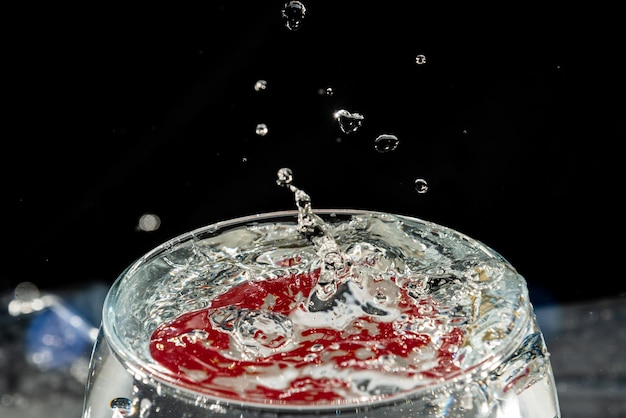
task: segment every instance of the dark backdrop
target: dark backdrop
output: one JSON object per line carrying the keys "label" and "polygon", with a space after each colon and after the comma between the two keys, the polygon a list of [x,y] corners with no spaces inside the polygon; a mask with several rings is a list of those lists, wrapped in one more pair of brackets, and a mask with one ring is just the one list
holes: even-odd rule
{"label": "dark backdrop", "polygon": [[[26,280],[51,290],[94,282],[110,284],[130,262],[166,239],[211,222],[262,211],[294,209],[292,195],[274,182],[278,168],[292,167],[296,185],[311,194],[313,207],[374,209],[416,216],[458,229],[499,251],[527,278],[535,304],[572,301],[626,294],[622,269],[622,172],[625,129],[623,64],[620,27],[612,24],[613,11],[519,9],[427,8],[408,2],[304,2],[308,11],[298,31],[289,31],[281,17],[282,1],[248,2],[212,2],[200,9],[98,7],[24,10],[6,15],[12,28],[3,51],[4,87],[1,218],[3,234],[0,282],[5,291]],[[341,108],[364,115],[362,128],[351,134],[342,133],[332,114]],[[400,142],[396,150],[384,154],[375,150],[374,139],[382,133],[395,134]],[[140,216],[147,213],[159,215],[161,227],[150,233],[137,228]],[[416,177],[428,180],[428,193],[417,194],[413,184]],[[255,134],[256,124],[266,123],[270,131],[265,137]],[[253,87],[257,80],[267,80],[267,90],[256,92]],[[414,61],[419,53],[427,58],[422,66]],[[334,94],[319,94],[329,86]]]}

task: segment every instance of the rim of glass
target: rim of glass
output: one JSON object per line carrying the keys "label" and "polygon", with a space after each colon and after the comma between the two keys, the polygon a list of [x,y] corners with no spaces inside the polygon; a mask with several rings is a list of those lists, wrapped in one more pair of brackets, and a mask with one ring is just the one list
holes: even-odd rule
{"label": "rim of glass", "polygon": [[[102,331],[113,354],[121,360],[125,367],[133,371],[134,375],[160,385],[173,393],[195,402],[202,399],[223,404],[259,410],[295,411],[332,410],[338,411],[359,408],[375,407],[396,403],[401,400],[426,394],[445,386],[453,385],[460,381],[469,380],[476,375],[493,369],[516,349],[515,344],[531,317],[527,314],[519,325],[516,333],[510,335],[506,343],[494,350],[491,356],[486,356],[482,360],[462,369],[440,381],[431,381],[394,395],[378,396],[369,397],[364,404],[357,401],[312,404],[262,403],[216,396],[173,382],[172,377],[147,363],[125,345],[110,322],[106,311],[110,306],[121,286],[127,279],[131,280],[134,273],[139,267],[163,251],[171,249],[175,245],[191,240],[203,233],[216,233],[225,228],[282,218],[293,217],[296,224],[299,211],[294,209],[268,212],[242,216],[209,224],[180,234],[163,242],[136,259],[118,276],[108,291],[103,303],[102,324]],[[375,214],[388,215],[443,228],[454,233],[495,256],[502,257],[499,253],[481,242],[459,231],[444,225],[413,216],[375,210],[345,209],[312,209],[314,213],[320,215],[342,215],[346,216]],[[531,307],[527,297],[524,305]]]}

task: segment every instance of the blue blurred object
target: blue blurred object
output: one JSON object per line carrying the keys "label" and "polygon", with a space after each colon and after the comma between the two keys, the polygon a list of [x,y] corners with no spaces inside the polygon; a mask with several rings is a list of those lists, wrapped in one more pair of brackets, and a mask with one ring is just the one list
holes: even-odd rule
{"label": "blue blurred object", "polygon": [[0,294],[0,418],[63,418],[80,415],[88,372],[89,360],[101,318],[102,306],[109,284],[89,282],[84,285],[63,289],[57,292],[42,291],[32,282],[22,282],[11,292]]}
{"label": "blue blurred object", "polygon": [[97,331],[94,325],[89,323],[83,315],[61,299],[53,296],[50,300],[48,308],[32,319],[25,333],[25,339],[26,359],[43,370],[56,369],[62,369],[70,367],[75,360],[83,356],[85,352],[89,350],[94,341]]}

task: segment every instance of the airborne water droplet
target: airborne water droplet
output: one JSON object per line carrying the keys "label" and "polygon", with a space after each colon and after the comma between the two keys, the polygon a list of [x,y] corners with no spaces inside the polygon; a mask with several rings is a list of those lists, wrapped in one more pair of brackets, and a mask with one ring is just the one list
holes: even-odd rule
{"label": "airborne water droplet", "polygon": [[268,134],[269,130],[266,124],[262,123],[258,123],[256,127],[256,134],[260,136],[264,136]]}
{"label": "airborne water droplet", "polygon": [[261,91],[266,89],[267,87],[267,81],[265,80],[259,80],[255,83],[254,87],[255,91]]}
{"label": "airborne water droplet", "polygon": [[277,175],[277,184],[281,186],[285,186],[289,184],[293,181],[293,173],[291,169],[289,168],[282,168],[278,170]]}
{"label": "airborne water droplet", "polygon": [[329,86],[330,87],[325,88],[321,88],[318,90],[318,94],[321,95],[330,96],[334,95],[334,91],[333,88]]}
{"label": "airborne water droplet", "polygon": [[421,193],[426,193],[428,189],[428,184],[426,180],[421,178],[417,178],[414,183],[415,185],[415,189],[418,193],[423,194]]}
{"label": "airborne water droplet", "polygon": [[416,64],[421,65],[425,64],[426,62],[426,56],[422,54],[418,54],[416,57]]}
{"label": "airborne water droplet", "polygon": [[282,17],[285,21],[285,24],[288,29],[292,31],[295,31],[299,29],[305,16],[306,12],[306,8],[302,2],[298,1],[288,1],[284,6],[282,10]]}
{"label": "airborne water droplet", "polygon": [[333,114],[334,118],[338,121],[340,128],[344,133],[348,134],[357,131],[361,126],[364,118],[361,114],[357,113],[352,113],[344,109],[340,109]]}
{"label": "airborne water droplet", "polygon": [[375,148],[379,153],[384,153],[395,150],[399,144],[399,139],[395,135],[387,134],[381,134],[376,138],[375,143]]}

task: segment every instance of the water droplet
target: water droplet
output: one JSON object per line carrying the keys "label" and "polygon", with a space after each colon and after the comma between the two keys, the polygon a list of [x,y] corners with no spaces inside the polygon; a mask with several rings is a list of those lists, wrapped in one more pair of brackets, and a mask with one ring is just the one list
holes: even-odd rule
{"label": "water droplet", "polygon": [[293,173],[291,169],[287,168],[282,168],[278,170],[277,175],[277,183],[278,185],[285,186],[289,184],[293,181]]}
{"label": "water droplet", "polygon": [[361,114],[357,113],[352,113],[344,109],[342,109],[335,112],[333,116],[338,122],[341,130],[345,133],[351,133],[357,131],[361,126],[364,118]]}
{"label": "water droplet", "polygon": [[306,8],[302,2],[298,1],[288,1],[284,6],[282,10],[282,17],[285,22],[286,27],[291,31],[295,31],[299,29],[305,16],[306,12]]}
{"label": "water droplet", "polygon": [[255,91],[262,91],[266,89],[267,87],[267,81],[265,80],[257,80],[254,86]]}
{"label": "water droplet", "polygon": [[375,148],[378,152],[383,153],[389,152],[395,150],[399,144],[399,139],[395,135],[389,134],[380,134],[375,140]]}
{"label": "water droplet", "polygon": [[422,194],[427,192],[429,187],[427,182],[425,179],[419,178],[417,179],[416,179],[414,183],[415,185],[415,189],[418,193]]}
{"label": "water droplet", "polygon": [[158,215],[148,213],[141,216],[138,223],[137,229],[141,231],[151,232],[160,228],[161,221]]}
{"label": "water droplet", "polygon": [[321,88],[318,90],[318,94],[321,95],[330,96],[334,95],[334,91],[332,87],[328,87],[326,88]]}
{"label": "water droplet", "polygon": [[425,64],[426,62],[426,56],[422,54],[418,54],[416,57],[416,64],[421,65]]}
{"label": "water droplet", "polygon": [[111,409],[115,412],[116,411],[123,416],[128,416],[132,414],[133,410],[132,401],[127,398],[119,397],[111,400],[110,405]]}
{"label": "water droplet", "polygon": [[264,136],[268,134],[269,130],[266,124],[262,123],[261,123],[256,126],[256,134],[260,136]]}

